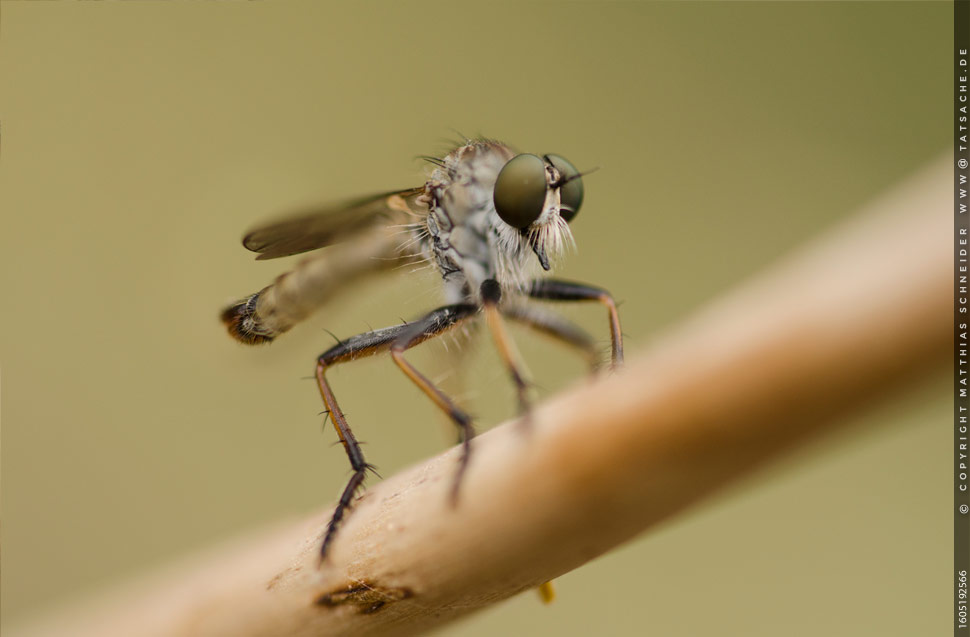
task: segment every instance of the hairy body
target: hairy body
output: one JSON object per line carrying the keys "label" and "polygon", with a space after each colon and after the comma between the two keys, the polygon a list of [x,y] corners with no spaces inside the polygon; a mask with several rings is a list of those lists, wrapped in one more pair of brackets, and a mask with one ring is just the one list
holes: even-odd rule
{"label": "hairy body", "polygon": [[316,375],[319,390],[354,471],[339,500],[320,549],[323,559],[370,468],[325,376],[332,365],[387,351],[397,365],[459,428],[463,450],[452,492],[456,502],[461,477],[469,462],[473,432],[471,418],[404,358],[405,350],[482,315],[518,392],[520,412],[529,410],[528,385],[503,322],[505,317],[518,321],[582,351],[595,369],[599,362],[598,347],[584,331],[532,301],[598,301],[607,307],[610,319],[612,364],[622,361],[622,338],[615,302],[605,289],[535,276],[551,269],[573,241],[568,224],[578,212],[583,198],[582,176],[565,158],[555,155],[516,154],[509,146],[490,139],[467,140],[442,158],[425,158],[436,166],[423,186],[305,212],[255,228],[244,237],[243,245],[267,259],[320,249],[270,285],[228,307],[221,316],[232,336],[247,344],[269,343],[361,277],[408,263],[428,262],[440,273],[445,305],[412,322],[372,331],[343,340],[317,358]]}

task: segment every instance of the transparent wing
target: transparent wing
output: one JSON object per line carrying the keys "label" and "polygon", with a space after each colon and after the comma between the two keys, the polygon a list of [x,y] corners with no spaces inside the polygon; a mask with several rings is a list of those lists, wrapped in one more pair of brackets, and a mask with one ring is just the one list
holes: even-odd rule
{"label": "transparent wing", "polygon": [[426,214],[427,210],[416,204],[415,199],[424,191],[423,187],[390,192],[337,204],[304,210],[278,220],[257,227],[247,232],[242,241],[244,247],[259,254],[257,260],[271,259],[305,252],[346,240],[374,226],[395,223],[407,223],[415,214]]}

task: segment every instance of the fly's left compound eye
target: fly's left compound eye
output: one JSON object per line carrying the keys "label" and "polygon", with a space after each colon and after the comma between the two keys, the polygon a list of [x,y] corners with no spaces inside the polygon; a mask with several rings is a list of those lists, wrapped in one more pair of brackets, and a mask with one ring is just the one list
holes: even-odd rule
{"label": "fly's left compound eye", "polygon": [[584,197],[584,188],[579,171],[563,157],[556,155],[550,154],[545,157],[560,173],[562,180],[560,188],[560,195],[561,207],[560,216],[569,223],[578,213]]}
{"label": "fly's left compound eye", "polygon": [[499,173],[495,185],[493,199],[496,211],[504,222],[518,229],[524,229],[536,221],[543,211],[546,195],[546,164],[541,158],[533,154],[520,154],[508,161]]}

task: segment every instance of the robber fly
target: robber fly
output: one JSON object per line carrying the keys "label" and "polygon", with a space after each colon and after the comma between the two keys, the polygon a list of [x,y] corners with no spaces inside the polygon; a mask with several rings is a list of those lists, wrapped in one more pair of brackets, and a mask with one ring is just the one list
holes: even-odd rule
{"label": "robber fly", "polygon": [[582,351],[595,369],[599,359],[598,347],[587,333],[535,301],[596,301],[608,308],[613,366],[622,362],[622,337],[616,306],[611,295],[603,289],[549,278],[536,278],[540,268],[548,272],[572,241],[569,224],[579,212],[584,196],[582,174],[560,155],[517,154],[505,144],[486,139],[468,140],[442,158],[424,157],[436,166],[424,186],[368,197],[341,205],[310,211],[254,228],[243,237],[243,246],[259,254],[258,259],[270,259],[321,249],[270,285],[223,310],[222,319],[231,335],[246,344],[268,343],[306,317],[335,294],[363,276],[420,261],[430,262],[440,275],[446,304],[414,321],[360,334],[339,342],[317,358],[315,376],[321,396],[354,471],[330,520],[320,551],[323,560],[370,466],[366,461],[325,375],[333,365],[387,351],[396,364],[458,427],[462,449],[452,492],[453,500],[470,457],[470,441],[474,434],[471,417],[404,357],[406,350],[470,321],[484,319],[516,389],[521,414],[529,410],[528,384],[504,324],[504,317],[520,322]]}

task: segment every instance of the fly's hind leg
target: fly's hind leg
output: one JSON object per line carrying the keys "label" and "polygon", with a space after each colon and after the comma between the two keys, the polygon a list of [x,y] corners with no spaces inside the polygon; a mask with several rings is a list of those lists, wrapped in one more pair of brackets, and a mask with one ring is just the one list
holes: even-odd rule
{"label": "fly's hind leg", "polygon": [[612,295],[604,289],[577,283],[553,279],[540,279],[533,282],[532,286],[528,292],[529,296],[536,299],[556,301],[596,301],[602,303],[607,308],[610,322],[611,340],[611,353],[612,365],[615,369],[623,362],[623,350],[622,335],[617,307]]}
{"label": "fly's hind leg", "polygon": [[[406,342],[405,350],[441,333],[476,313],[477,307],[470,304],[458,304],[440,308],[414,323],[385,328],[358,335],[339,343],[319,356],[316,365],[316,379],[322,397],[341,442],[345,449],[354,472],[340,497],[327,529],[320,551],[321,562],[325,558],[338,528],[351,504],[354,496],[363,483],[367,470],[372,468],[365,460],[359,444],[350,428],[325,376],[327,370],[337,364],[390,350],[397,361],[399,342]],[[463,426],[466,439],[470,437],[471,427],[470,419],[461,411],[454,408],[467,421]]]}

